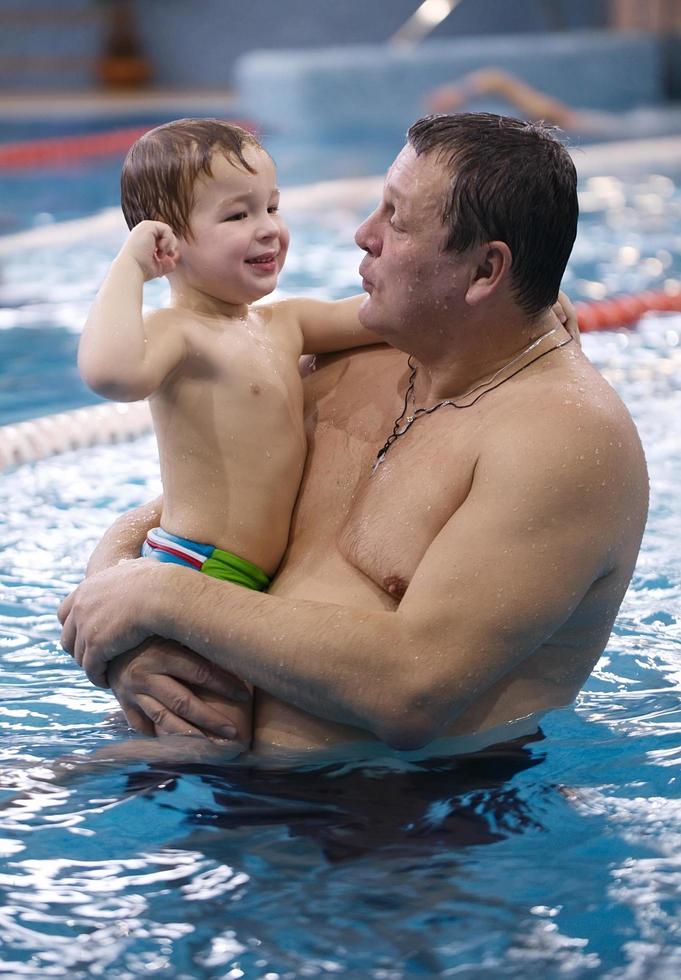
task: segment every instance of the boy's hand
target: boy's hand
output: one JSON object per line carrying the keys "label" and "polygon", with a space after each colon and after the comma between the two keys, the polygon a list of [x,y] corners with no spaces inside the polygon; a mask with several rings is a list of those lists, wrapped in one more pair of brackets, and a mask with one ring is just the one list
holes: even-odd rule
{"label": "boy's hand", "polygon": [[581,346],[581,336],[579,330],[577,315],[575,308],[567,295],[560,290],[557,302],[553,305],[553,311],[561,323],[565,328],[580,348]]}
{"label": "boy's hand", "polygon": [[133,228],[119,255],[134,259],[140,267],[146,281],[166,275],[175,269],[179,256],[176,236],[168,225],[159,221],[144,220]]}

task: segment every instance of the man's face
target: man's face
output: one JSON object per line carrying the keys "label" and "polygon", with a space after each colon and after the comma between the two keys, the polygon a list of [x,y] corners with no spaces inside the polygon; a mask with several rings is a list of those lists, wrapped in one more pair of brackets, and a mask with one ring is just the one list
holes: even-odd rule
{"label": "man's face", "polygon": [[[447,234],[442,217],[450,181],[434,154],[417,155],[410,145],[403,148],[387,174],[381,203],[359,228],[355,236],[356,244],[367,252],[359,269],[368,296],[360,308],[360,319],[363,325],[402,349],[409,349],[409,341],[422,331],[437,330],[437,326],[457,315],[465,290],[466,257],[442,250]],[[408,346],[402,347],[402,338]]]}

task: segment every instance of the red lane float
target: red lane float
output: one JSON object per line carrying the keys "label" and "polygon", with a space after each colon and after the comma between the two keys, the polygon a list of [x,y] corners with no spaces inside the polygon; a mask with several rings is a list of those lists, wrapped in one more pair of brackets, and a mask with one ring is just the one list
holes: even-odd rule
{"label": "red lane float", "polygon": [[681,312],[681,283],[675,292],[657,291],[648,291],[637,294],[626,295],[600,301],[575,303],[580,332],[586,332],[613,329],[624,326],[628,326],[638,321],[643,314],[650,311]]}
{"label": "red lane float", "polygon": [[[28,167],[44,167],[96,157],[122,154],[126,153],[134,141],[154,127],[147,125],[104,132],[0,144],[0,169],[22,169]],[[234,124],[255,133],[255,125],[251,122],[243,120],[231,120]]]}

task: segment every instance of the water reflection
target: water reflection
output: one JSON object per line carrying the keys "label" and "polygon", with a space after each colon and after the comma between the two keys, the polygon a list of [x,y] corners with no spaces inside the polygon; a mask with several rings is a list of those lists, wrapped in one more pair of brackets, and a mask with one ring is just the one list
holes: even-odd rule
{"label": "water reflection", "polygon": [[[537,830],[542,827],[529,805],[512,782],[515,776],[538,765],[544,756],[533,747],[511,744],[457,760],[436,760],[400,771],[377,768],[340,769],[336,767],[288,772],[246,768],[218,769],[214,766],[193,765],[170,770],[154,768],[128,776],[128,791],[169,794],[158,799],[163,806],[171,806],[182,775],[198,776],[212,792],[212,804],[186,813],[189,824],[214,830],[258,832],[258,827],[282,825],[290,838],[313,842],[326,860],[333,863],[379,855],[384,849],[395,855],[415,857],[444,848],[451,852],[473,845],[489,844],[529,828]],[[539,734],[532,741],[544,739]]]}

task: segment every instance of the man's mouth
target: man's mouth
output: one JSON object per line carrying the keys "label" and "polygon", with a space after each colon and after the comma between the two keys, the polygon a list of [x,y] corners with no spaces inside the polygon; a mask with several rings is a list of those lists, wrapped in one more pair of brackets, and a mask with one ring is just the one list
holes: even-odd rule
{"label": "man's mouth", "polygon": [[365,263],[361,263],[359,269],[359,273],[362,278],[362,289],[367,292],[371,292],[374,287],[374,283],[366,276],[362,266]]}

